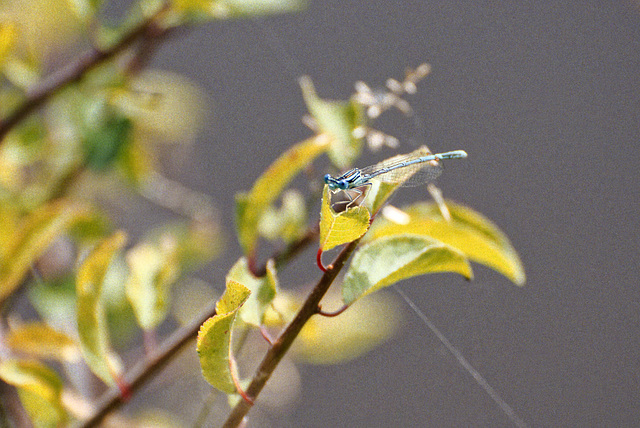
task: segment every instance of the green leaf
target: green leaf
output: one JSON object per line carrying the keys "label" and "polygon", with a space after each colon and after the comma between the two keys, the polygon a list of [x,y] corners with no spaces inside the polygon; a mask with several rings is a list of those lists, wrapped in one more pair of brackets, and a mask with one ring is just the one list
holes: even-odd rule
{"label": "green leaf", "polygon": [[7,248],[3,252],[4,257],[0,262],[0,302],[7,298],[21,283],[31,267],[57,237],[63,233],[74,221],[85,213],[85,209],[68,201],[64,200],[51,203],[42,207],[30,214],[21,221],[7,244]]}
{"label": "green leaf", "polygon": [[472,278],[472,270],[466,257],[458,250],[433,239],[423,236],[406,234],[400,235],[385,236],[361,247],[354,256],[342,285],[342,293],[344,302],[349,305],[362,296],[384,287],[391,285],[403,279],[429,273],[446,272],[458,273],[467,278]]}
{"label": "green leaf", "polygon": [[522,286],[525,282],[526,278],[523,266],[517,253],[504,233],[493,223],[485,217],[470,208],[447,201],[447,206],[451,215],[451,222],[443,218],[437,205],[433,203],[425,203],[417,204],[404,208],[409,217],[402,225],[387,219],[381,219],[375,223],[367,238],[373,240],[380,237],[404,233],[418,234],[431,237],[458,249],[471,260],[489,267],[504,275],[517,285]]}
{"label": "green leaf", "polygon": [[80,356],[80,351],[76,342],[64,333],[54,329],[45,323],[37,322],[32,322],[11,330],[7,337],[7,344],[13,351],[22,353],[33,357],[54,359],[60,361],[76,361]]}
{"label": "green leaf", "polygon": [[365,234],[369,228],[370,215],[367,208],[360,206],[351,208],[339,213],[335,213],[330,207],[331,193],[327,185],[323,194],[320,225],[320,250],[327,251],[337,246],[356,240]]}
{"label": "green leaf", "polygon": [[5,360],[0,365],[0,378],[5,382],[16,387],[23,406],[29,415],[35,427],[54,428],[64,425],[68,417],[61,400],[63,383],[55,372],[40,363],[33,361]]}
{"label": "green leaf", "polygon": [[278,285],[275,265],[271,259],[267,264],[267,270],[266,275],[260,278],[255,277],[249,272],[247,261],[243,256],[231,269],[226,278],[227,282],[232,281],[243,284],[251,292],[251,296],[244,305],[240,313],[242,320],[249,324],[259,327],[263,324],[265,314],[276,294]]}
{"label": "green leaf", "polygon": [[282,206],[278,210],[272,205],[266,208],[262,215],[259,224],[260,235],[270,240],[275,241],[280,239],[287,243],[290,243],[298,239],[305,233],[308,217],[304,199],[301,193],[296,190],[288,189],[282,195]]}
{"label": "green leaf", "polygon": [[166,317],[169,306],[171,287],[179,277],[181,273],[181,267],[178,261],[177,252],[177,246],[174,240],[168,239],[161,245],[153,245],[149,243],[142,243],[129,250],[126,257],[130,272],[128,279],[125,286],[127,297],[133,308],[140,326],[145,330],[149,330],[158,326]]}
{"label": "green leaf", "polygon": [[113,257],[125,245],[126,237],[123,232],[116,232],[110,237],[101,242],[86,258],[78,270],[76,280],[77,308],[77,315],[78,331],[82,353],[90,369],[108,385],[114,385],[113,371],[109,363],[110,346],[103,302],[101,301],[103,283]]}
{"label": "green leaf", "polygon": [[236,223],[240,242],[246,254],[251,254],[255,248],[258,237],[258,225],[263,213],[268,206],[275,201],[282,191],[298,173],[318,156],[327,150],[329,146],[329,142],[327,138],[320,136],[316,136],[295,145],[277,159],[263,174],[255,183],[253,189],[247,194],[239,194],[236,199]]}
{"label": "green leaf", "polygon": [[365,125],[366,116],[362,105],[352,101],[330,101],[319,98],[316,93],[311,79],[307,76],[303,76],[299,80],[305,102],[310,113],[316,122],[321,132],[330,136],[332,140],[329,156],[334,165],[340,168],[347,168],[360,155],[364,139],[354,137],[353,133],[354,129]]}
{"label": "green leaf", "polygon": [[121,116],[119,117],[113,117],[109,119],[97,129],[90,130],[83,142],[83,149],[87,165],[92,169],[98,171],[102,171],[110,167],[121,154],[131,139],[131,132],[133,128],[132,120]]}
{"label": "green leaf", "polygon": [[232,394],[236,392],[230,365],[231,333],[238,309],[246,302],[251,292],[241,284],[234,281],[228,281],[225,292],[216,305],[216,314],[202,325],[199,331],[197,341],[197,349],[204,378],[214,387],[228,394]]}

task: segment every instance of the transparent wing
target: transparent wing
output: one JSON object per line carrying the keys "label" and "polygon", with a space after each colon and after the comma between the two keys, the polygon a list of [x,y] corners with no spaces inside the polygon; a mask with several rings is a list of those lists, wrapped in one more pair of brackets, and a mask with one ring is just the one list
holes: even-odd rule
{"label": "transparent wing", "polygon": [[[442,162],[434,160],[406,165],[407,163],[431,154],[427,149],[420,149],[409,154],[396,156],[374,165],[361,169],[362,175],[377,175],[373,179],[377,179],[391,183],[399,183],[404,187],[418,186],[433,181],[442,173],[443,169]],[[378,175],[376,174],[385,169],[389,170]]]}

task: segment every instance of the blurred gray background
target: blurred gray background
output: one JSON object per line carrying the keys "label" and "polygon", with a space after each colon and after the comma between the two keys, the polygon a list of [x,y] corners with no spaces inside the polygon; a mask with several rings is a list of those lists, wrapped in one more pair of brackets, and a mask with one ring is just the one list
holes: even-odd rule
{"label": "blurred gray background", "polygon": [[[163,45],[152,66],[183,73],[205,88],[212,102],[211,122],[198,140],[191,163],[176,179],[211,195],[218,204],[226,228],[233,230],[233,194],[250,189],[254,180],[286,148],[311,134],[299,121],[305,110],[295,79],[300,72],[311,76],[321,97],[347,99],[357,79],[379,86],[389,77],[402,77],[405,69],[428,61],[434,69],[409,100],[426,128],[419,137],[434,150],[466,149],[469,159],[449,164],[439,183],[446,196],[471,207],[493,220],[509,237],[523,259],[528,279],[525,288],[518,288],[497,273],[476,265],[472,284],[454,275],[432,275],[400,283],[403,289],[530,426],[637,426],[640,422],[640,334],[639,240],[640,176],[637,150],[640,133],[640,8],[631,1],[505,1],[443,2],[374,0],[366,1],[313,1],[304,13],[251,21],[219,22],[201,26]],[[366,356],[341,366],[302,366],[302,395],[291,413],[261,415],[263,426],[511,426],[509,420],[407,307],[405,327],[397,337]],[[320,275],[314,265],[315,247],[281,277],[283,288],[294,286],[301,274],[311,282]],[[232,234],[224,257],[211,268],[211,282],[222,288],[224,274],[241,253]],[[395,203],[412,200],[410,188],[395,199]],[[382,155],[368,155],[361,166],[377,161]],[[265,37],[264,27],[278,38]],[[405,144],[399,152],[413,149]]]}

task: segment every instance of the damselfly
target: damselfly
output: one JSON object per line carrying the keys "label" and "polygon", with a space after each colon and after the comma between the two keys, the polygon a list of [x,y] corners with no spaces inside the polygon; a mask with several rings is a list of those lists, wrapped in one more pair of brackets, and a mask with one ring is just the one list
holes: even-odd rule
{"label": "damselfly", "polygon": [[[362,169],[354,168],[336,178],[328,174],[323,178],[331,191],[348,190],[354,190],[359,196],[363,193],[359,187],[372,185],[371,179],[378,177],[382,181],[390,183],[399,183],[403,186],[415,186],[431,182],[437,178],[442,172],[442,160],[449,159],[467,158],[467,153],[462,150],[458,150],[434,154],[430,153],[425,149],[408,154],[397,156],[377,164]],[[347,206],[351,205],[355,200],[346,192],[350,201]]]}

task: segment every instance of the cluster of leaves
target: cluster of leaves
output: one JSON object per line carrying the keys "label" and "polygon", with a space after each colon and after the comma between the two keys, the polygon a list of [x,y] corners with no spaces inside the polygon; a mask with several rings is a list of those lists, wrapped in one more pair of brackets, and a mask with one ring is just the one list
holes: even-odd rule
{"label": "cluster of leaves", "polygon": [[[200,89],[184,77],[164,71],[144,68],[157,43],[176,28],[193,22],[294,11],[303,7],[302,1],[212,0],[142,0],[131,7],[122,22],[112,26],[100,18],[104,2],[100,0],[7,0],[0,5],[0,295],[3,311],[3,359],[0,363],[0,380],[15,387],[25,411],[35,426],[58,427],[75,418],[84,418],[91,413],[93,398],[74,394],[71,385],[91,380],[76,370],[67,371],[65,380],[53,367],[69,367],[81,361],[103,382],[127,390],[116,348],[132,342],[138,325],[152,346],[155,329],[171,320],[172,288],[185,285],[191,272],[213,259],[220,250],[220,233],[212,207],[207,198],[163,177],[164,153],[174,152],[191,143],[203,124],[206,102]],[[112,215],[137,193],[178,214],[174,220],[154,228],[132,243]],[[25,298],[37,312],[38,318],[23,319]]]}
{"label": "cluster of leaves", "polygon": [[[327,334],[317,334],[318,324],[308,318],[315,313],[323,313],[318,305],[316,311],[303,315],[304,307],[294,303],[282,304],[289,297],[277,289],[276,268],[271,260],[264,273],[255,268],[257,248],[260,238],[279,239],[289,244],[310,233],[316,220],[301,219],[301,210],[287,209],[292,190],[285,190],[300,172],[307,168],[319,155],[326,153],[335,166],[342,169],[348,166],[360,155],[363,145],[357,130],[369,126],[363,104],[358,103],[356,96],[345,102],[323,100],[317,97],[308,78],[301,79],[304,97],[317,129],[316,136],[295,145],[277,159],[258,179],[250,192],[238,195],[236,217],[238,238],[246,254],[227,278],[227,288],[219,303],[217,314],[203,325],[198,335],[198,349],[204,376],[215,387],[228,394],[240,394],[249,405],[261,387],[262,379],[271,374],[263,368],[275,366],[269,361],[280,358],[280,344],[289,340],[290,328],[285,328],[263,360],[252,383],[239,381],[232,352],[242,346],[232,342],[232,332],[265,326],[283,328],[302,318],[305,325],[298,338],[300,353],[307,362],[332,363],[357,357],[383,341],[389,335],[373,326],[375,318],[381,325],[384,311],[373,313],[353,307],[350,311],[360,318],[371,317],[365,334],[351,318]],[[517,254],[503,233],[486,218],[467,207],[450,202],[445,205],[423,202],[397,209],[387,205],[387,200],[404,182],[388,183],[374,179],[365,201],[336,213],[332,204],[332,192],[325,184],[320,211],[318,265],[328,276],[335,266],[323,267],[321,260],[323,252],[345,245],[355,251],[341,282],[343,310],[365,296],[407,278],[431,273],[454,272],[470,280],[473,276],[470,260],[491,267],[521,286],[526,279]],[[278,211],[273,204],[283,195],[283,208]],[[424,146],[411,154],[417,156],[429,153]],[[316,293],[317,287],[307,298],[305,305]],[[246,393],[241,386],[250,385]]]}
{"label": "cluster of leaves", "polygon": [[[73,418],[85,418],[78,409],[92,407],[91,398],[72,393],[73,373],[64,378],[53,368],[82,362],[106,385],[120,388],[123,397],[129,392],[116,349],[140,330],[148,340],[160,325],[171,322],[172,290],[220,251],[219,231],[209,203],[201,196],[161,176],[165,147],[175,150],[192,141],[199,128],[205,104],[198,89],[188,80],[167,72],[144,69],[155,44],[175,28],[196,22],[296,11],[304,7],[303,0],[140,0],[117,26],[105,25],[99,18],[101,0],[10,0],[0,8],[0,295],[3,311],[3,354],[11,356],[0,361],[0,380],[15,387],[23,406],[35,426],[61,426]],[[305,362],[330,364],[356,357],[378,345],[394,332],[393,309],[371,293],[409,277],[438,272],[453,272],[472,278],[470,260],[489,266],[520,285],[525,281],[521,263],[506,237],[484,217],[463,206],[447,202],[447,217],[436,203],[420,203],[386,212],[387,200],[402,183],[373,182],[363,203],[338,213],[333,210],[331,191],[323,189],[319,220],[307,214],[317,208],[306,203],[320,199],[319,186],[306,197],[289,185],[321,155],[326,155],[337,171],[351,166],[362,154],[371,106],[356,95],[344,102],[319,99],[308,77],[300,80],[304,99],[315,124],[315,135],[290,147],[261,176],[250,191],[236,196],[237,236],[244,253],[227,275],[226,289],[211,318],[200,327],[197,346],[204,378],[240,406],[249,404],[297,336],[292,352]],[[110,215],[108,201],[135,192],[181,214],[180,220],[162,225],[132,243]],[[314,241],[319,238],[318,266],[326,272],[309,296],[284,292],[279,288],[278,271],[300,247]],[[248,332],[265,328],[282,331],[263,360],[262,371],[252,380],[240,381],[234,358],[248,339]],[[347,267],[341,283],[342,303],[351,309],[333,320],[311,316],[321,311],[318,304],[342,267]],[[258,268],[258,246],[263,239],[285,243],[284,251]],[[92,48],[69,65],[58,68],[57,60],[88,44]],[[40,317],[26,322],[19,312],[19,299],[27,299]],[[343,245],[345,249],[327,269],[321,263],[322,253]],[[380,312],[389,311],[388,322],[379,322]]]}

